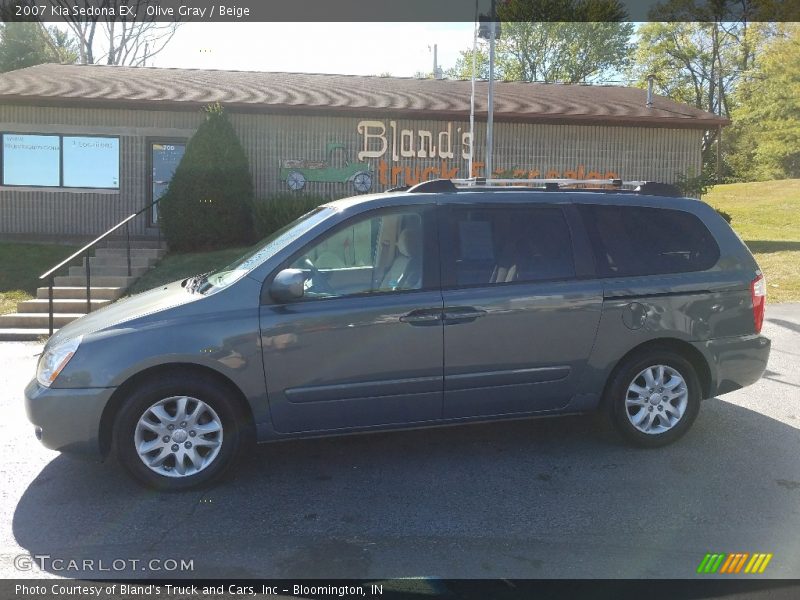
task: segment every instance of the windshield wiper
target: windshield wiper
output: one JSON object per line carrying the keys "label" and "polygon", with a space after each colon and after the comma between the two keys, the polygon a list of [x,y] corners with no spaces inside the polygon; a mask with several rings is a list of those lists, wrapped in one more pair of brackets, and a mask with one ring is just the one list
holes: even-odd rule
{"label": "windshield wiper", "polygon": [[184,280],[181,285],[191,293],[197,292],[201,285],[206,282],[208,277],[213,271],[208,272],[192,276]]}

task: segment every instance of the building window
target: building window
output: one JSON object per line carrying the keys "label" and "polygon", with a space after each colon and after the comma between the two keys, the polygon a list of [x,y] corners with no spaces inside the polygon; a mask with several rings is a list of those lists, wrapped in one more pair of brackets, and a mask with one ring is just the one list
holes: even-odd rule
{"label": "building window", "polygon": [[110,137],[75,137],[63,136],[63,187],[102,188],[119,189],[119,139]]}
{"label": "building window", "polygon": [[3,185],[15,186],[119,189],[119,138],[106,136],[73,136],[7,133],[3,136],[2,179]]}
{"label": "building window", "polygon": [[60,183],[60,162],[61,140],[59,136],[45,135],[3,134],[3,185],[59,187]]}

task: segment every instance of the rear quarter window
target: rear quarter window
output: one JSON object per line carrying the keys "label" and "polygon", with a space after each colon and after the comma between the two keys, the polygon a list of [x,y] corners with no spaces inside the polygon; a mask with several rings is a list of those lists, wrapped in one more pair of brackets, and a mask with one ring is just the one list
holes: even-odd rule
{"label": "rear quarter window", "polygon": [[720,258],[720,250],[713,236],[698,217],[685,211],[661,208],[603,205],[582,205],[580,209],[593,247],[597,272],[601,277],[622,277],[702,271],[713,267]]}

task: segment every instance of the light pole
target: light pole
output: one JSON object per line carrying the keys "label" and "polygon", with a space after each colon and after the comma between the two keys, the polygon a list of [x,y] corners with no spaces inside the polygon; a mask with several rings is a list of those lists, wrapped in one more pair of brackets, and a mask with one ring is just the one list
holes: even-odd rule
{"label": "light pole", "polygon": [[489,40],[489,68],[487,120],[486,137],[486,156],[485,160],[486,174],[486,178],[491,178],[493,174],[493,123],[494,79],[495,41],[500,38],[500,28],[497,22],[496,7],[496,0],[492,0],[491,5],[491,12],[488,18],[480,17],[481,22],[479,30],[479,37]]}
{"label": "light pole", "polygon": [[[487,125],[486,134],[486,177],[491,178],[493,174],[493,163],[492,159],[493,145],[493,116],[494,86],[494,66],[496,27],[496,22],[492,20],[489,25],[489,66],[488,99]],[[494,11],[494,0],[492,3],[492,19],[495,18]]]}

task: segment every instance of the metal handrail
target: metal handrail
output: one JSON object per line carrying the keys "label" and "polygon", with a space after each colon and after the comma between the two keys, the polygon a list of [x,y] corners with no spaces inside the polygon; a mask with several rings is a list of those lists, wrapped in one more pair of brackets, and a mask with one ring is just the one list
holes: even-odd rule
{"label": "metal handrail", "polygon": [[96,244],[104,239],[119,228],[135,218],[139,214],[132,214],[97,238],[74,253],[57,265],[39,277],[39,279],[43,279],[50,275],[76,258],[81,254],[93,248]]}
{"label": "metal handrail", "polygon": [[[101,241],[122,227],[126,227],[126,246],[127,268],[128,277],[132,276],[130,235],[129,223],[134,219],[157,204],[161,200],[159,198],[124,219],[56,265],[41,275],[39,280],[48,279],[49,335],[52,336],[54,329],[54,304],[53,299],[54,273],[81,255],[85,253],[86,287],[86,314],[91,313],[91,280],[90,257],[89,252]],[[159,226],[158,235],[159,246],[161,242],[161,231]]]}

